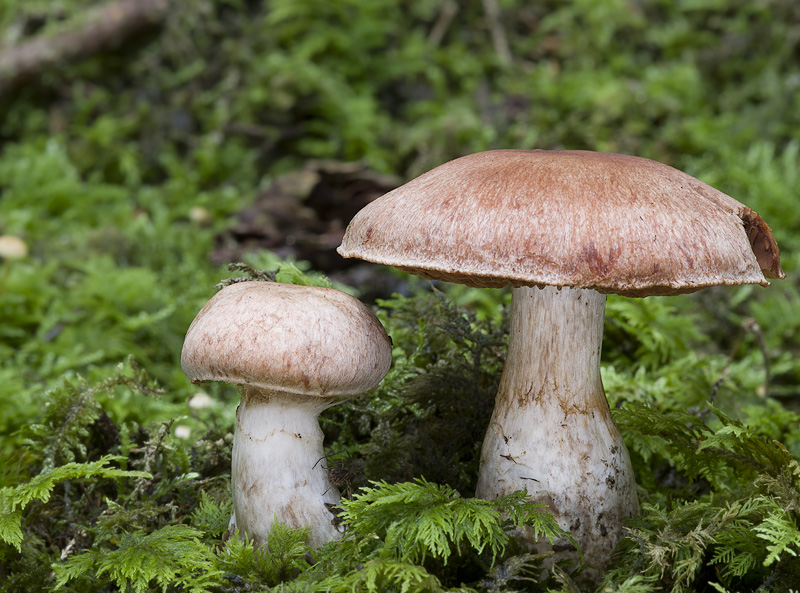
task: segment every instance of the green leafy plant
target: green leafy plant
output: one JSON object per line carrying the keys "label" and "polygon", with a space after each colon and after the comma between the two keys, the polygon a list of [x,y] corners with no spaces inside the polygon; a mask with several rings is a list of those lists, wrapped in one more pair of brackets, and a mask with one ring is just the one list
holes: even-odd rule
{"label": "green leafy plant", "polygon": [[800,575],[800,562],[795,561],[799,538],[796,523],[800,500],[800,465],[779,442],[762,436],[713,407],[707,408],[715,422],[713,428],[699,415],[676,412],[663,413],[639,404],[629,404],[615,414],[620,424],[632,438],[632,448],[652,468],[659,468],[659,458],[667,461],[685,483],[684,489],[672,489],[651,495],[652,502],[645,502],[641,516],[631,521],[631,527],[622,546],[624,560],[612,574],[617,577],[629,572],[632,567],[665,584],[674,593],[691,592],[705,570],[713,570],[722,585],[764,586],[768,583],[790,583]]}
{"label": "green leafy plant", "polygon": [[251,540],[238,532],[226,541],[225,547],[217,556],[218,565],[228,573],[233,573],[252,583],[259,583],[269,586],[275,586],[297,576],[300,573],[308,569],[310,565],[308,559],[312,557],[312,549],[307,545],[310,529],[291,529],[280,523],[274,523],[268,542],[261,547],[255,548]]}
{"label": "green leafy plant", "polygon": [[474,564],[490,584],[504,578],[499,572],[489,573],[502,557],[507,581],[525,580],[522,575],[534,574],[542,557],[524,554],[517,560],[504,557],[512,545],[511,531],[525,527],[552,541],[569,537],[543,508],[528,501],[526,493],[520,492],[492,501],[461,497],[453,488],[418,479],[412,482],[398,483],[377,482],[363,488],[350,500],[342,501],[339,518],[346,529],[344,541],[330,543],[322,548],[317,563],[298,579],[299,584],[312,582],[317,590],[348,590],[375,593],[388,590],[407,591],[446,591],[453,577],[450,564]]}
{"label": "green leafy plant", "polygon": [[94,462],[84,463],[70,463],[44,471],[26,483],[11,487],[3,487],[0,491],[0,539],[20,550],[24,535],[20,525],[23,511],[28,504],[35,500],[47,502],[57,484],[71,480],[82,480],[92,478],[126,478],[133,477],[148,478],[153,477],[144,472],[123,470],[107,466],[113,461],[118,461],[118,457],[108,456]]}
{"label": "green leafy plant", "polygon": [[[421,563],[428,557],[439,559],[446,565],[451,555],[466,546],[479,554],[486,550],[493,559],[504,551],[509,541],[506,530],[526,526],[532,529],[537,536],[545,537],[552,541],[565,535],[551,515],[543,511],[543,506],[529,503],[525,493],[513,494],[494,501],[461,498],[455,490],[419,479],[412,483],[390,484],[385,482],[375,483],[373,487],[363,488],[351,501],[343,501],[341,517],[353,534],[364,537],[374,534],[386,540],[387,546],[397,557]],[[504,526],[503,515],[508,517]]]}
{"label": "green leafy plant", "polygon": [[148,534],[139,532],[121,533],[113,550],[96,548],[70,558],[65,564],[54,566],[57,576],[56,588],[60,588],[88,572],[102,580],[106,575],[121,590],[131,590],[140,593],[148,590],[152,580],[165,592],[170,585],[179,585],[194,593],[207,593],[212,585],[218,585],[220,572],[215,569],[214,555],[199,539],[201,532],[186,525],[169,525]]}

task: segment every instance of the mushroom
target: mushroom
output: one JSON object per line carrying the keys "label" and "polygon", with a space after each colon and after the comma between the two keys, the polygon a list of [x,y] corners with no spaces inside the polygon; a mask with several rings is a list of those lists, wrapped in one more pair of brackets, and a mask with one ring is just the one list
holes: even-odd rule
{"label": "mushroom", "polygon": [[2,235],[0,238],[0,257],[7,261],[15,259],[21,259],[27,256],[28,252],[28,248],[25,242],[19,237],[12,235]]}
{"label": "mushroom", "polygon": [[[610,412],[599,371],[606,292],[635,297],[688,293],[711,285],[768,284],[765,278],[783,278],[777,247],[769,227],[756,213],[723,193],[672,167],[639,157],[583,151],[498,150],[473,154],[445,163],[381,197],[360,211],[348,226],[338,253],[400,268],[423,277],[481,287],[513,286],[508,354],[481,455],[476,496],[491,499],[525,488],[534,502],[547,504],[561,527],[572,533],[588,563],[602,569],[622,532],[622,521],[638,513],[636,485],[628,454]],[[547,552],[549,544],[523,533],[530,547]],[[556,542],[557,557],[575,556],[564,542]]]}
{"label": "mushroom", "polygon": [[28,245],[20,238],[13,235],[0,235],[0,259],[4,260],[2,278],[0,281],[0,297],[5,293],[5,291],[11,264],[11,260],[22,259],[28,255]]}
{"label": "mushroom", "polygon": [[267,541],[274,520],[295,528],[311,526],[310,545],[319,546],[340,536],[328,506],[338,504],[341,497],[328,478],[321,430],[317,418],[320,412],[343,400],[375,388],[391,366],[391,342],[376,316],[358,300],[337,290],[249,280],[227,286],[207,302],[188,329],[181,356],[182,368],[192,382],[223,381],[239,384],[241,393],[233,444],[231,477],[233,508],[229,534],[237,528],[260,546]]}

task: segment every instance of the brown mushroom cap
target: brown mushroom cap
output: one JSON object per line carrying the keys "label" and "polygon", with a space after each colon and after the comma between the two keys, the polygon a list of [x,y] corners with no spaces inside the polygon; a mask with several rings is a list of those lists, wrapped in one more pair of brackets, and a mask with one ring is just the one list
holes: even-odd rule
{"label": "brown mushroom cap", "polygon": [[337,290],[266,282],[249,281],[229,285],[216,294],[200,311],[187,332],[181,357],[182,369],[192,381],[221,381],[255,386],[263,389],[315,396],[344,396],[360,394],[373,389],[385,375],[391,364],[391,342],[381,324],[370,310],[358,300]]}
{"label": "brown mushroom cap", "polygon": [[482,287],[523,286],[570,286],[630,296],[663,295],[690,292],[712,285],[768,284],[765,278],[783,278],[778,249],[769,226],[757,214],[729,196],[672,167],[640,157],[583,151],[498,150],[472,154],[443,164],[383,196],[360,211],[349,224],[339,254],[397,267],[424,277]]}

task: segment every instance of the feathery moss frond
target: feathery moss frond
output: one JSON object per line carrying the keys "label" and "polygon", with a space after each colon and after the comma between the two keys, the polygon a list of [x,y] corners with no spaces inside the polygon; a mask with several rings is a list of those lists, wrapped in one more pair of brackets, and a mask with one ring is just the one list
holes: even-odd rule
{"label": "feathery moss frond", "polygon": [[212,586],[219,586],[222,572],[215,567],[215,558],[211,550],[200,542],[201,532],[186,525],[169,525],[148,534],[138,532],[122,534],[115,549],[109,550],[96,547],[73,557],[63,564],[55,564],[53,568],[57,576],[57,588],[63,587],[70,581],[88,573],[94,573],[98,579],[107,575],[121,591],[131,589],[136,593],[145,593],[153,581],[164,591],[172,584],[182,585],[185,591],[193,593],[209,593]]}
{"label": "feathery moss frond", "polygon": [[[617,412],[627,435],[633,438],[634,450],[645,458],[664,458],[689,480],[703,479],[705,495],[690,501],[681,501],[675,496],[661,504],[643,503],[642,515],[632,521],[626,540],[622,546],[628,567],[636,567],[645,574],[670,583],[672,593],[690,592],[703,567],[714,566],[720,586],[727,587],[746,579],[752,583],[788,578],[800,569],[794,559],[800,547],[800,532],[797,528],[797,515],[800,510],[800,465],[781,443],[758,433],[709,404],[706,413],[661,412],[640,404],[629,404]],[[709,417],[715,426],[706,425],[704,417]],[[617,576],[626,574],[624,566]]]}
{"label": "feathery moss frond", "polygon": [[5,487],[0,490],[0,539],[20,550],[23,537],[21,525],[22,511],[31,501],[36,500],[47,502],[54,487],[59,483],[69,480],[82,480],[96,477],[103,478],[153,477],[144,472],[121,470],[107,466],[117,458],[110,456],[106,456],[97,461],[89,463],[70,463],[45,471],[31,479],[29,482],[12,487]]}
{"label": "feathery moss frond", "polygon": [[[440,559],[445,565],[452,554],[460,554],[466,546],[479,554],[486,550],[495,558],[505,550],[509,537],[504,528],[529,526],[552,541],[566,535],[557,525],[552,517],[539,506],[527,502],[525,493],[517,493],[492,501],[462,498],[453,488],[431,483],[421,478],[409,483],[390,484],[385,482],[374,482],[372,487],[363,488],[349,501],[343,501],[341,518],[347,524],[352,536],[365,536],[375,534],[394,550],[398,558],[422,563],[427,557]],[[503,514],[510,518],[504,523]]]}
{"label": "feathery moss frond", "polygon": [[612,296],[607,300],[606,311],[607,316],[605,333],[607,342],[615,344],[615,348],[606,350],[603,355],[608,359],[651,369],[661,366],[673,359],[684,355],[690,351],[690,344],[696,344],[704,339],[694,318],[688,314],[676,315],[674,306],[665,298],[634,299]]}
{"label": "feathery moss frond", "polygon": [[224,571],[234,573],[252,583],[258,583],[268,586],[275,586],[308,569],[310,565],[307,558],[311,557],[312,551],[308,544],[310,528],[294,529],[276,521],[272,526],[269,539],[263,546],[255,547],[251,539],[238,531],[227,540],[223,549],[218,556],[218,564]]}
{"label": "feathery moss frond", "polygon": [[319,583],[314,590],[319,592],[334,593],[443,593],[447,590],[442,586],[439,580],[422,567],[403,561],[388,559],[374,559],[365,563],[358,569],[336,578],[327,579]]}
{"label": "feathery moss frond", "polygon": [[45,415],[39,422],[32,424],[22,431],[25,444],[33,451],[41,451],[43,469],[47,470],[60,463],[78,461],[78,457],[85,457],[90,434],[88,427],[100,418],[103,412],[95,396],[100,393],[109,392],[120,386],[125,386],[137,392],[153,397],[159,395],[161,391],[154,381],[134,359],[129,357],[125,363],[120,363],[113,375],[93,385],[89,385],[83,378],[70,381],[64,380],[60,386],[49,392]]}
{"label": "feathery moss frond", "polygon": [[800,534],[795,519],[779,508],[774,508],[772,512],[764,519],[762,523],[754,527],[756,536],[768,542],[767,549],[769,553],[764,562],[764,566],[768,566],[781,559],[783,553],[797,557],[800,546]]}
{"label": "feathery moss frond", "polygon": [[215,502],[205,491],[201,491],[198,505],[192,513],[191,524],[205,533],[207,537],[220,537],[227,530],[230,520],[232,512],[232,503],[229,499],[220,503]]}
{"label": "feathery moss frond", "polygon": [[484,578],[476,584],[479,590],[489,593],[499,592],[510,593],[517,591],[514,587],[525,587],[530,583],[536,582],[542,559],[546,556],[535,554],[522,554],[513,556],[494,566]]}

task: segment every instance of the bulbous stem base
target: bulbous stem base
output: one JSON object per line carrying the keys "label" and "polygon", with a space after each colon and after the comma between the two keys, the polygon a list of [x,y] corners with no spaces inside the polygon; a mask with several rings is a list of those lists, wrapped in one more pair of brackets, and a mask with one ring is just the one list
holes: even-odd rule
{"label": "bulbous stem base", "polygon": [[[634,477],[627,451],[611,416],[600,376],[600,362],[605,296],[592,290],[548,287],[543,288],[514,288],[511,311],[511,331],[508,354],[491,421],[483,444],[477,494],[479,498],[492,499],[526,488],[533,502],[546,504],[562,528],[570,532],[580,546],[586,562],[602,568],[622,533],[622,520],[637,514],[639,508]],[[577,555],[567,540],[553,545],[527,534],[528,543],[540,551],[555,551],[554,559]]]}

